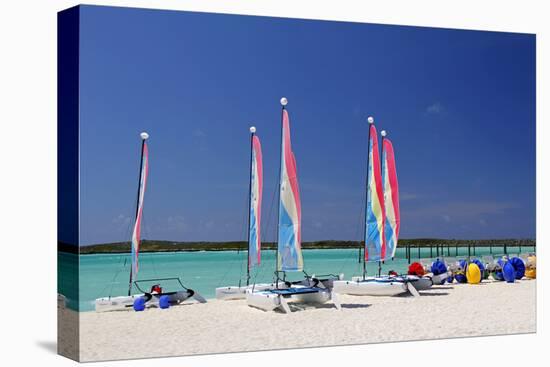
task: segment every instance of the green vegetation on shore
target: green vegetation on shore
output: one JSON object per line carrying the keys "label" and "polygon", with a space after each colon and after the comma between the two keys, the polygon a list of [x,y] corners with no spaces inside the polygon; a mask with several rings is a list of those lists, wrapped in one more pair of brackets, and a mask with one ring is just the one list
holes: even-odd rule
{"label": "green vegetation on shore", "polygon": [[[140,247],[140,252],[166,252],[189,251],[215,251],[242,250],[246,249],[247,245],[245,241],[216,242],[184,242],[149,240],[142,240]],[[462,247],[473,246],[477,247],[500,246],[536,246],[535,240],[529,239],[497,239],[475,240],[435,239],[400,239],[397,247],[403,247],[410,246],[415,248],[420,247],[434,247],[438,245],[441,247]],[[121,253],[130,252],[130,242],[119,242],[113,243],[90,245],[80,247],[80,254]],[[361,241],[346,241],[329,240],[323,241],[302,242],[302,249],[341,249],[358,248],[363,245]],[[58,247],[59,251],[76,253],[76,247],[59,242]],[[268,250],[275,250],[275,242],[264,242],[261,249]]]}

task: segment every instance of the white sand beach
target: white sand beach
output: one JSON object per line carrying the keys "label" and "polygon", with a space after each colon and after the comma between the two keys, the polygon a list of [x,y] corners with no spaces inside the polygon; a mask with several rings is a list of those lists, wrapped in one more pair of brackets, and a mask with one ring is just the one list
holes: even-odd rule
{"label": "white sand beach", "polygon": [[86,361],[184,355],[354,344],[520,333],[536,332],[536,280],[524,280],[513,284],[485,282],[479,285],[457,284],[435,287],[431,290],[422,292],[422,297],[416,298],[409,296],[387,297],[370,297],[342,296],[343,311],[336,310],[331,302],[317,308],[311,307],[288,314],[261,311],[247,306],[246,301],[210,301],[206,304],[188,303],[165,310],[149,309],[143,312],[126,311],[101,313],[85,312],[80,314],[80,361]]}

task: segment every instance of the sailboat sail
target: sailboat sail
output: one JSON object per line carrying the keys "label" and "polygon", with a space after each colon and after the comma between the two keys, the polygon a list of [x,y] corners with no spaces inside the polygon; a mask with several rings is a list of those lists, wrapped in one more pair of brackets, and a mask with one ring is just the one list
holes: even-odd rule
{"label": "sailboat sail", "polygon": [[386,254],[385,259],[389,259],[394,257],[397,246],[399,234],[400,224],[399,197],[398,184],[396,172],[395,160],[393,146],[390,140],[386,138],[383,139],[382,156],[382,168],[384,195],[385,211],[386,219],[384,228],[384,232],[386,240]]}
{"label": "sailboat sail", "polygon": [[280,193],[279,210],[278,245],[278,257],[277,269],[280,271],[303,271],[303,259],[301,249],[301,208],[297,175],[297,170],[295,157],[291,146],[289,116],[287,110],[283,108],[282,115],[282,138],[281,161]]}
{"label": "sailboat sail", "polygon": [[367,190],[367,198],[365,236],[365,261],[379,261],[384,259],[386,250],[384,234],[384,223],[385,217],[383,199],[382,183],[380,167],[380,160],[378,148],[378,140],[375,126],[371,124],[369,135],[369,160]]}
{"label": "sailboat sail", "polygon": [[252,151],[251,174],[250,207],[249,240],[249,257],[248,255],[249,267],[251,268],[260,264],[261,256],[260,247],[261,249],[261,213],[262,191],[263,178],[262,157],[261,145],[258,137],[254,135],[252,138]]}
{"label": "sailboat sail", "polygon": [[147,143],[143,141],[141,174],[139,186],[137,208],[136,218],[133,230],[132,241],[132,275],[135,280],[139,269],[139,250],[141,237],[141,230],[144,196],[148,173],[148,150]]}

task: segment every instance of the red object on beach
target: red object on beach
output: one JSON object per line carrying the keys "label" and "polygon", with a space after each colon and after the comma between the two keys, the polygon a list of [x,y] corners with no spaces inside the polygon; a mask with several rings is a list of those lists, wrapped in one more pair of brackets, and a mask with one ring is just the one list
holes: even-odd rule
{"label": "red object on beach", "polygon": [[409,266],[408,273],[410,275],[422,276],[425,274],[424,267],[418,262],[414,262]]}

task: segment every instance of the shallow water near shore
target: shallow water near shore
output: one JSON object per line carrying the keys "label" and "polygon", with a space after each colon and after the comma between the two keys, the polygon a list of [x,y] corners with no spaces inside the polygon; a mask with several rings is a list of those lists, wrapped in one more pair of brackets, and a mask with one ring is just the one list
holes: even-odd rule
{"label": "shallow water near shore", "polygon": [[[201,252],[183,252],[141,253],[140,258],[138,280],[157,278],[179,277],[185,286],[195,290],[206,298],[215,298],[215,287],[233,285],[246,284],[246,251],[203,251]],[[58,291],[66,297],[68,308],[80,311],[90,311],[94,309],[94,299],[101,297],[126,295],[128,288],[130,261],[130,254],[111,254],[77,255],[59,252],[58,260],[63,266],[58,267],[64,269],[80,260],[79,283],[79,294],[71,293],[72,274],[60,271],[58,275]],[[344,274],[346,279],[362,273],[363,264],[358,261],[359,254],[357,249],[319,249],[303,251],[306,272],[311,275],[336,274]],[[269,282],[273,280],[275,264],[275,250],[263,251],[261,266],[251,271],[251,282]],[[382,264],[382,275],[391,270],[404,273],[409,265],[405,255],[405,248],[398,248],[395,259]],[[496,257],[504,252],[503,247],[481,247],[475,249],[475,256],[482,256],[492,254]],[[412,261],[422,258],[433,258],[437,256],[436,249],[422,248],[420,254],[416,248],[412,250]],[[468,248],[444,248],[442,256],[463,257],[468,256]],[[176,281],[164,281],[160,283],[167,290],[177,290],[179,285]],[[367,263],[367,274],[374,275],[378,274],[378,263]],[[299,279],[303,277],[303,273],[288,273],[289,279]],[[520,248],[508,247],[508,254],[519,254]],[[531,252],[535,250],[531,247],[522,247],[520,252]],[[154,282],[145,282],[143,287],[150,287]],[[133,293],[140,293],[134,286]]]}

